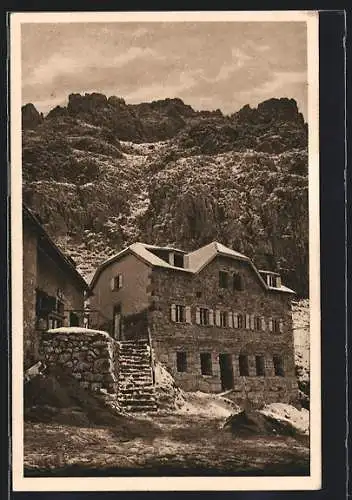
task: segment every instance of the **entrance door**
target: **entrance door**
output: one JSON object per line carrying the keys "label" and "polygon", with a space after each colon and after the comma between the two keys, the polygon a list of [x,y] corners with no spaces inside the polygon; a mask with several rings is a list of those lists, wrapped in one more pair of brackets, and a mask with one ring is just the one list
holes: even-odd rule
{"label": "entrance door", "polygon": [[221,379],[222,390],[232,389],[234,384],[233,375],[232,357],[231,354],[225,353],[221,353],[219,356],[220,373]]}
{"label": "entrance door", "polygon": [[116,340],[122,340],[121,316],[121,306],[119,305],[114,307],[113,316],[113,335]]}

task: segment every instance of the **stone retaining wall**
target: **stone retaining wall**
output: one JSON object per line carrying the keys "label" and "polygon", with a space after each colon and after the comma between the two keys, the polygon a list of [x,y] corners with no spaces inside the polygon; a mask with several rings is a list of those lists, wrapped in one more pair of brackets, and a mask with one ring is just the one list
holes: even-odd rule
{"label": "stone retaining wall", "polygon": [[107,332],[76,327],[70,327],[68,328],[60,328],[42,333],[40,348],[41,357],[48,367],[59,366],[78,380],[83,388],[93,390],[105,389],[111,393],[116,393],[118,389],[118,344]]}

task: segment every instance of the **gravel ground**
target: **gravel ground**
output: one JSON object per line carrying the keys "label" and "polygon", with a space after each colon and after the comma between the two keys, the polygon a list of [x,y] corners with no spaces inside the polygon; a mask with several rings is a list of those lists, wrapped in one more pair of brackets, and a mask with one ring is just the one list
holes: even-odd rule
{"label": "gravel ground", "polygon": [[295,438],[287,436],[251,436],[247,438],[235,436],[222,428],[224,418],[210,418],[200,415],[160,412],[154,415],[133,417],[135,428],[139,430],[132,435],[119,427],[102,427],[96,426],[84,427],[46,423],[25,422],[25,476],[141,476],[176,475],[180,476],[209,475],[232,475],[236,476],[251,475],[309,475],[309,446],[308,437]]}

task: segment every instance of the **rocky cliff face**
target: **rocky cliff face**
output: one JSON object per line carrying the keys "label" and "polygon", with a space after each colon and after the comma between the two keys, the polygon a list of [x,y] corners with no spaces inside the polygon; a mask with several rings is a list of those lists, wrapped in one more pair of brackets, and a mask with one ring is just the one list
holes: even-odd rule
{"label": "rocky cliff face", "polygon": [[307,127],[293,99],[270,99],[253,109],[247,106],[230,116],[225,116],[218,110],[197,112],[177,98],[129,106],[122,98],[91,94],[87,95],[71,94],[66,107],[56,107],[33,128],[23,119],[23,185],[24,199],[32,209],[38,212],[55,241],[77,261],[79,269],[87,277],[101,261],[124,246],[138,240],[162,245],[171,244],[189,250],[216,239],[251,256],[258,266],[280,270],[288,284],[306,297],[308,289],[308,224]]}

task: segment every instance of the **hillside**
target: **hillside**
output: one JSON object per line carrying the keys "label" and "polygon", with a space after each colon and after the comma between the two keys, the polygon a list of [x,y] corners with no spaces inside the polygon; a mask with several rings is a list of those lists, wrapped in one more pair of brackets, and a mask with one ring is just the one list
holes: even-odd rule
{"label": "hillside", "polygon": [[129,106],[122,98],[93,94],[83,95],[71,94],[66,107],[56,107],[44,118],[31,103],[22,108],[23,140],[23,187],[24,201],[39,214],[50,235],[77,263],[78,268],[87,279],[96,266],[108,256],[136,240],[163,245],[169,244],[190,250],[216,239],[248,255],[258,266],[279,270],[288,285],[296,289],[301,296],[308,296],[308,210],[307,127],[293,99],[270,99],[253,109],[248,106],[229,116],[224,116],[219,110],[197,112],[177,98]]}

